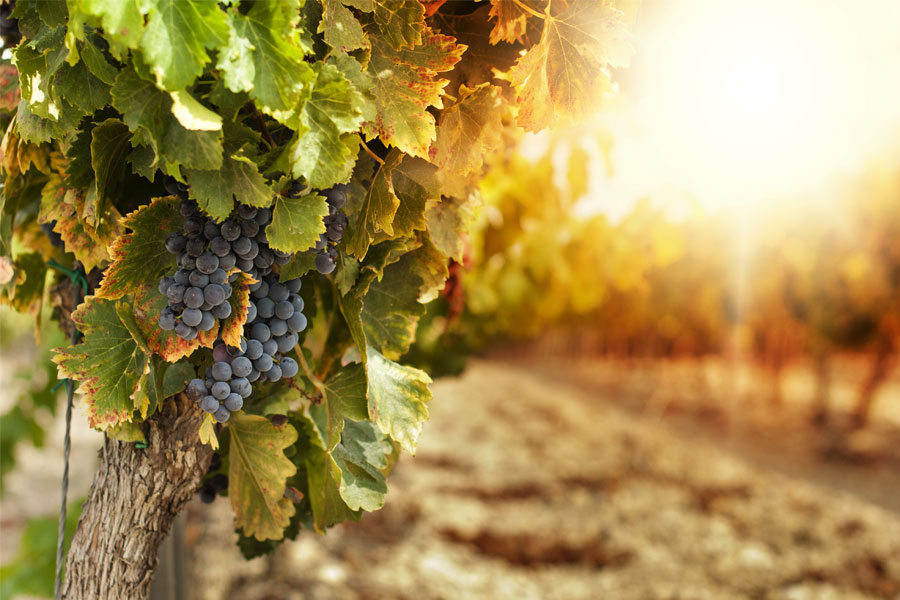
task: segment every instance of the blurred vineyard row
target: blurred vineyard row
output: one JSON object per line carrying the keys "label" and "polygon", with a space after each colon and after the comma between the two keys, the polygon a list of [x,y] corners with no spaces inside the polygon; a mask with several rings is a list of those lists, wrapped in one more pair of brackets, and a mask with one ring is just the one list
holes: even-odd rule
{"label": "blurred vineyard row", "polygon": [[661,203],[638,198],[623,218],[609,219],[602,211],[585,217],[580,203],[587,191],[591,158],[577,147],[566,148],[567,160],[559,160],[553,143],[536,161],[512,152],[497,163],[481,186],[483,204],[476,211],[479,222],[463,266],[458,264],[442,305],[433,308],[420,330],[418,352],[453,369],[452,351],[512,341],[562,335],[570,351],[579,355],[654,358],[739,357],[754,361],[772,373],[772,402],[781,403],[779,375],[792,362],[803,359],[814,365],[819,383],[816,393],[816,416],[826,415],[830,363],[834,354],[866,354],[867,370],[852,417],[857,425],[865,424],[873,396],[895,363],[900,337],[900,164],[891,160],[873,161],[861,175],[835,184],[833,195],[799,216],[786,217],[791,198],[764,210],[715,211],[698,203],[674,217]]}

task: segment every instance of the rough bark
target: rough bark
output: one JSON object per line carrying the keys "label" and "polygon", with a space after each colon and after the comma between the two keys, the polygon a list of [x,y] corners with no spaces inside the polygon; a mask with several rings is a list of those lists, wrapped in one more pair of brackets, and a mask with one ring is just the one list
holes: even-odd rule
{"label": "rough bark", "polygon": [[63,598],[70,600],[135,600],[147,598],[157,562],[158,548],[170,530],[176,516],[196,491],[210,462],[212,450],[200,443],[197,433],[203,414],[190,400],[180,396],[165,403],[163,409],[143,425],[148,447],[142,450],[134,444],[107,439],[101,452],[101,460],[68,553]]}

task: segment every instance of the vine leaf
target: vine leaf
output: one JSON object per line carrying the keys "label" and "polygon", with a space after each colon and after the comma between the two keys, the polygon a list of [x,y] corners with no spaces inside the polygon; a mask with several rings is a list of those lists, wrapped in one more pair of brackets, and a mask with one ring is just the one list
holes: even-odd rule
{"label": "vine leaf", "polygon": [[308,496],[316,530],[321,533],[328,527],[349,519],[358,520],[360,516],[358,512],[352,511],[346,504],[341,496],[340,490],[342,478],[342,471],[330,454],[315,446],[311,446],[306,450],[304,458],[304,464],[307,474]]}
{"label": "vine leaf", "polygon": [[296,467],[283,453],[284,449],[296,442],[298,436],[296,431],[289,423],[276,428],[266,417],[238,412],[232,415],[227,428],[229,435],[229,495],[235,514],[236,525],[247,536],[252,536],[259,540],[280,539],[296,508],[284,495],[287,480],[296,473]]}
{"label": "vine leaf", "polygon": [[78,9],[89,15],[100,17],[103,29],[109,37],[119,44],[129,48],[137,48],[143,31],[143,17],[139,9],[137,0],[85,0],[78,5]]}
{"label": "vine leaf", "polygon": [[413,48],[396,50],[386,39],[369,27],[367,31],[371,42],[371,56],[367,69],[370,79],[374,82],[371,90],[374,95],[377,113],[375,121],[364,123],[363,130],[369,138],[379,136],[386,144],[390,144],[411,155],[427,159],[429,146],[434,138],[434,118],[428,111],[428,107],[443,108],[441,96],[448,80],[437,78],[438,73],[451,70],[466,49],[465,45],[457,45],[453,37],[436,34],[427,28],[423,30],[422,43]]}
{"label": "vine leaf", "polygon": [[339,0],[322,0],[323,16],[318,27],[318,33],[323,33],[325,42],[334,49],[344,53],[356,49],[369,47],[369,42],[363,31],[362,27],[351,11]]}
{"label": "vine leaf", "polygon": [[267,228],[266,233],[271,247],[286,252],[298,252],[307,250],[313,246],[321,233],[325,233],[325,226],[322,219],[328,214],[328,206],[324,197],[316,194],[311,194],[297,198],[288,198],[280,195],[276,200],[271,225]]}
{"label": "vine leaf", "polygon": [[113,205],[117,199],[122,181],[126,173],[126,157],[131,151],[129,130],[126,125],[117,119],[109,119],[93,128],[91,135],[91,158],[93,170],[95,175],[93,189],[89,192],[96,197],[96,201],[100,206]]}
{"label": "vine leaf", "polygon": [[425,212],[428,201],[438,201],[441,196],[441,189],[435,166],[420,158],[405,156],[399,166],[392,172],[391,180],[394,193],[400,201],[392,222],[393,236],[397,237],[410,236],[417,230],[425,229]]}
{"label": "vine leaf", "polygon": [[366,388],[366,374],[362,364],[357,363],[343,367],[333,376],[324,382],[323,402],[311,405],[309,409],[310,416],[326,451],[331,451],[340,442],[345,418],[356,420],[363,420],[367,418]]}
{"label": "vine leaf", "polygon": [[299,135],[288,151],[293,175],[297,178],[304,177],[315,189],[324,189],[349,179],[354,166],[359,144],[359,137],[351,134],[357,131],[363,120],[362,110],[365,99],[334,65],[320,63],[317,67],[317,76],[301,110]]}
{"label": "vine leaf", "polygon": [[347,250],[359,259],[364,258],[376,234],[383,231],[389,235],[393,233],[392,223],[400,203],[399,198],[393,193],[392,174],[403,158],[403,154],[394,148],[385,158],[363,198],[354,218],[350,220],[345,238]]}
{"label": "vine leaf", "polygon": [[426,307],[418,302],[419,290],[424,283],[423,279],[411,269],[412,263],[408,253],[396,263],[385,268],[382,278],[371,283],[367,290],[363,299],[360,316],[367,343],[379,349],[383,354],[396,359],[406,352],[414,339],[416,326]]}
{"label": "vine leaf", "polygon": [[339,492],[342,499],[351,510],[376,511],[384,505],[387,488],[384,476],[380,470],[388,468],[388,458],[394,451],[389,439],[370,422],[347,420],[341,444],[334,448],[331,457],[340,470],[341,474]]}
{"label": "vine leaf", "polygon": [[181,231],[183,219],[177,210],[178,199],[172,196],[153,199],[150,204],[141,207],[123,219],[122,225],[132,231],[121,236],[113,243],[110,251],[113,261],[106,273],[97,294],[99,298],[114,299],[119,298],[126,294],[135,293],[148,281],[153,281],[172,269],[175,261],[165,247],[166,238],[172,233]]}
{"label": "vine leaf", "polygon": [[79,190],[64,188],[60,175],[52,174],[43,188],[41,195],[41,203],[38,220],[43,223],[55,221],[54,231],[60,234],[64,242],[66,251],[73,253],[78,260],[82,262],[86,270],[91,270],[110,258],[107,245],[117,239],[122,230],[118,213],[111,207],[107,207],[107,214],[99,230],[92,227],[82,216],[85,212],[85,194]]}
{"label": "vine leaf", "polygon": [[219,446],[219,442],[215,430],[215,419],[211,414],[207,414],[204,418],[198,432],[199,438],[203,444],[209,445],[214,450],[218,450]]}
{"label": "vine leaf", "polygon": [[281,111],[291,111],[296,107],[303,89],[315,76],[311,67],[304,60],[304,51],[297,42],[303,26],[299,24],[299,3],[295,0],[287,0],[276,2],[254,2],[245,16],[236,11],[229,13],[230,35],[227,45],[220,53],[217,67],[223,71],[225,84],[232,92],[248,92],[263,110],[271,114]]}
{"label": "vine leaf", "polygon": [[603,2],[577,2],[557,16],[546,15],[540,42],[519,59],[508,75],[511,82],[518,90],[517,102],[519,106],[518,124],[528,131],[537,131],[554,123],[559,115],[579,115],[587,113],[595,107],[599,97],[609,89],[610,83],[604,68],[628,66],[632,50],[629,31],[623,13]]}
{"label": "vine leaf", "polygon": [[427,207],[425,215],[428,233],[435,247],[445,255],[459,262],[463,262],[463,257],[466,245],[466,238],[458,233],[462,231],[469,231],[475,219],[476,212],[472,200],[468,198],[445,197],[440,202],[432,203]]}
{"label": "vine leaf", "polygon": [[425,26],[425,8],[419,0],[346,0],[345,3],[364,12],[374,12],[374,19],[386,41],[394,48],[399,50],[404,47],[412,47],[421,43],[422,31]]}
{"label": "vine leaf", "polygon": [[[212,329],[206,332],[198,332],[198,336],[190,341],[182,339],[173,331],[165,331],[159,328],[158,323],[159,315],[167,305],[167,298],[159,293],[156,285],[143,285],[134,292],[133,303],[133,310],[136,322],[150,350],[168,362],[175,362],[188,356],[200,347],[211,347],[215,341],[220,325],[215,325]],[[234,297],[237,291],[231,295]]]}
{"label": "vine leaf", "polygon": [[11,280],[5,284],[3,289],[6,299],[13,308],[20,312],[39,312],[40,302],[44,292],[47,266],[42,256],[38,253],[19,254],[11,265],[12,271],[10,275]]}
{"label": "vine leaf", "polygon": [[71,377],[79,382],[78,391],[83,393],[88,407],[89,420],[92,427],[103,429],[131,420],[135,405],[135,397],[141,378],[149,369],[148,356],[141,350],[129,327],[124,324],[120,314],[127,318],[128,305],[121,301],[125,310],[117,310],[117,302],[103,299],[93,296],[87,296],[84,303],[72,314],[72,319],[84,336],[83,341],[77,345],[55,349],[54,361],[58,364],[61,377]]}
{"label": "vine leaf", "polygon": [[502,140],[501,100],[498,87],[486,83],[474,89],[460,87],[460,100],[442,112],[440,124],[436,132],[436,139],[430,150],[430,161],[438,167],[441,182],[440,191],[446,196],[464,197],[475,182],[476,177],[480,174],[486,156],[501,146]]}
{"label": "vine leaf", "polygon": [[218,222],[227,218],[233,210],[235,201],[257,207],[266,207],[272,204],[274,194],[267,184],[265,179],[259,172],[257,165],[251,159],[237,154],[224,157],[222,165],[218,170],[206,170],[184,169],[185,176],[190,186],[190,196],[197,201],[203,211]]}
{"label": "vine leaf", "polygon": [[132,132],[143,131],[148,136],[150,144],[157,156],[162,158],[166,172],[176,173],[179,166],[197,169],[218,169],[222,163],[222,131],[191,131],[182,126],[172,112],[173,101],[170,95],[159,89],[151,82],[140,78],[132,69],[124,69],[116,78],[112,91],[113,105],[122,115],[124,121]]}
{"label": "vine leaf", "polygon": [[491,0],[489,18],[497,20],[490,34],[490,44],[497,44],[502,41],[512,43],[516,42],[526,32],[528,14],[519,3],[508,0]]}
{"label": "vine leaf", "polygon": [[204,66],[210,58],[205,48],[224,45],[228,38],[228,26],[225,14],[216,3],[203,0],[142,0],[142,9],[147,15],[147,23],[140,42],[141,52],[160,88],[171,91],[180,90],[191,84],[197,76],[202,74]]}
{"label": "vine leaf", "polygon": [[424,371],[397,363],[386,358],[370,345],[367,349],[367,372],[369,407],[369,416],[382,432],[388,435],[410,453],[415,454],[416,441],[429,415],[426,404],[433,397],[428,386],[433,381]]}

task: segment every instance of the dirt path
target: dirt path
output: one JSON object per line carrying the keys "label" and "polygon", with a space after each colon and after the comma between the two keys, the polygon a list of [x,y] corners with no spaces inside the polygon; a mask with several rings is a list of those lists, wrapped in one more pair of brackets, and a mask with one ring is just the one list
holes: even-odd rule
{"label": "dirt path", "polygon": [[303,531],[298,542],[283,547],[274,558],[241,563],[233,546],[227,503],[193,507],[189,540],[204,563],[190,581],[197,599],[390,598],[542,598],[716,598],[841,599],[900,598],[900,515],[841,491],[764,470],[725,451],[713,436],[696,435],[616,406],[601,388],[564,383],[579,378],[560,370],[555,378],[528,366],[474,361],[463,378],[439,381],[417,457],[402,459],[391,479],[387,507],[357,523],[336,528],[323,537]]}

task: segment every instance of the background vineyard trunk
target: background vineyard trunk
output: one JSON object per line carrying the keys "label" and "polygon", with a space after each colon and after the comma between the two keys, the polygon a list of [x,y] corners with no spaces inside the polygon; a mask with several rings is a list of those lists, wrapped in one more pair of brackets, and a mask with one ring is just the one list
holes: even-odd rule
{"label": "background vineyard trunk", "polygon": [[202,413],[190,400],[181,395],[164,405],[160,411],[142,425],[149,446],[142,450],[134,444],[107,438],[101,452],[100,463],[68,553],[63,598],[70,600],[127,600],[147,598],[156,566],[159,546],[169,532],[176,517],[197,489],[211,460],[212,449],[200,443],[197,432],[202,420]]}

